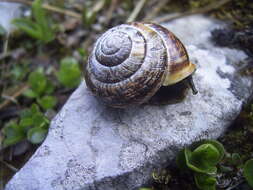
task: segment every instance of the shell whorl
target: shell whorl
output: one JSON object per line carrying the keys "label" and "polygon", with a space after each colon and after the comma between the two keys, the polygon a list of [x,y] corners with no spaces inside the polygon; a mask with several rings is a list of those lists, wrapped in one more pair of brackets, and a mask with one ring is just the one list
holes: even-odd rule
{"label": "shell whorl", "polygon": [[120,25],[109,30],[100,37],[96,43],[93,51],[89,58],[86,68],[86,72],[85,76],[87,85],[102,101],[114,107],[124,107],[125,105],[140,104],[148,100],[160,87],[164,80],[168,65],[168,58],[167,49],[164,41],[160,35],[153,29],[147,25],[142,23],[130,23],[126,24]]}

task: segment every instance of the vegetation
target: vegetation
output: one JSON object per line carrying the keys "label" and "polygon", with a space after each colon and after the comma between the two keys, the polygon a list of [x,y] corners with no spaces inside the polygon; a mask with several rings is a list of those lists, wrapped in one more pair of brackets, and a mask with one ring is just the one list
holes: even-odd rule
{"label": "vegetation", "polygon": [[247,161],[244,166],[243,171],[244,176],[246,179],[249,185],[253,188],[253,171],[252,173],[253,169],[253,159],[251,159]]}
{"label": "vegetation", "polygon": [[[8,34],[2,26],[0,26],[0,39],[4,42],[0,47],[1,51],[0,56],[0,131],[0,166],[6,174],[3,178],[5,184],[16,171],[15,167],[20,168],[31,155],[38,145],[46,138],[50,121],[61,107],[72,92],[80,83],[82,79],[81,68],[85,61],[94,41],[103,31],[112,26],[131,20],[137,20],[153,21],[166,13],[179,12],[182,17],[187,13],[208,10],[209,15],[225,20],[229,19],[232,27],[238,30],[248,30],[252,25],[252,10],[253,6],[251,0],[228,0],[224,5],[214,8],[210,5],[216,4],[216,0],[191,0],[175,1],[163,0],[159,1],[155,0],[143,1],[142,9],[136,14],[132,14],[137,6],[139,1],[126,0],[122,1],[116,0],[104,0],[92,1],[88,0],[81,4],[66,5],[63,1],[49,1],[50,6],[44,6],[42,0],[36,0],[25,5],[31,5],[31,16],[15,19],[11,22],[18,28],[14,33]],[[184,180],[183,187],[194,189],[196,184],[199,189],[214,189],[219,183],[219,175],[223,173],[226,179],[238,174],[243,168],[243,174],[251,187],[252,185],[252,158],[253,147],[251,139],[253,131],[253,106],[248,106],[241,114],[237,127],[220,139],[221,143],[214,141],[205,141],[184,149],[176,162],[182,162],[186,173],[182,172],[177,169],[157,171],[152,174],[155,182],[153,188],[160,189],[171,187],[180,180]],[[238,47],[250,49],[252,43],[239,36],[239,44],[245,44]],[[17,147],[22,147],[25,143],[29,144],[21,156],[13,150]],[[230,154],[225,151],[222,144],[228,149],[236,151]],[[243,33],[243,36],[249,36],[249,33]],[[194,178],[188,173],[194,173]],[[150,188],[142,188],[142,190],[147,190]],[[172,20],[170,18],[164,21]]]}
{"label": "vegetation", "polygon": [[50,19],[46,16],[46,14],[45,10],[41,7],[42,0],[36,0],[32,5],[32,14],[34,21],[29,18],[18,18],[13,20],[13,24],[21,30],[25,32],[30,36],[40,41],[40,42],[47,43],[53,40],[55,35],[50,23]]}
{"label": "vegetation", "polygon": [[[183,169],[187,168],[193,171],[194,175],[195,182],[197,187],[202,190],[215,190],[217,182],[216,177],[218,171],[217,167],[219,163],[219,172],[225,172],[228,168],[225,167],[225,164],[231,165],[235,165],[239,169],[243,168],[244,175],[249,184],[252,183],[253,172],[252,167],[252,161],[249,159],[243,167],[242,162],[240,155],[237,153],[230,154],[225,152],[223,145],[217,141],[211,140],[206,140],[201,142],[196,145],[192,149],[192,151],[188,148],[183,149],[179,154],[177,158],[177,163],[179,167]],[[226,161],[222,162],[225,157]]]}
{"label": "vegetation", "polygon": [[[23,163],[15,163],[15,159],[11,160],[7,159],[13,157],[13,147],[21,147],[26,143],[31,144],[25,147],[25,152],[33,151],[34,149],[29,147],[42,143],[47,135],[50,121],[54,116],[56,112],[65,101],[69,95],[81,82],[81,73],[80,60],[86,56],[85,51],[79,51],[75,58],[70,50],[66,47],[55,49],[60,46],[58,38],[60,32],[60,24],[56,24],[52,22],[52,18],[46,10],[42,6],[42,0],[37,0],[33,2],[30,17],[14,19],[12,22],[18,30],[9,37],[3,27],[0,27],[0,38],[4,40],[3,48],[3,52],[0,56],[0,90],[1,94],[0,101],[0,152],[1,150],[0,165],[1,169],[0,178],[0,189],[1,187],[2,179],[6,181],[16,170],[15,167],[20,167]],[[51,59],[51,55],[56,57]],[[12,164],[3,164],[8,162]],[[24,161],[28,158],[24,157]],[[26,157],[26,154],[21,155]]]}
{"label": "vegetation", "polygon": [[42,142],[46,136],[49,123],[49,121],[39,109],[38,105],[37,104],[33,104],[30,109],[26,109],[22,111],[20,115],[20,119],[19,123],[15,122],[16,121],[11,121],[8,123],[6,125],[3,129],[3,133],[5,136],[5,138],[3,142],[3,147],[6,147],[17,143],[25,139],[26,138],[32,143],[37,144]]}
{"label": "vegetation", "polygon": [[[223,145],[219,142],[215,140],[201,140],[203,141],[193,143],[190,147],[187,147],[181,150],[178,155],[176,161],[177,165],[180,170],[180,173],[189,173],[186,176],[194,179],[196,187],[201,190],[215,190],[217,186],[221,186],[221,182],[219,176],[223,175],[232,174],[232,176],[236,173],[242,173],[249,186],[253,187],[253,159],[248,159],[243,165],[243,161],[247,158],[242,158],[239,153],[228,153],[225,149]],[[173,178],[178,176],[173,176],[173,173],[167,170],[163,170],[159,173],[152,173],[153,178],[156,183],[162,184],[164,185],[157,189],[173,189]],[[140,190],[150,190],[158,188],[154,186],[155,187],[149,188],[140,188]],[[228,175],[223,181],[228,180]],[[193,177],[192,177],[191,173],[193,173]]]}
{"label": "vegetation", "polygon": [[217,173],[217,164],[223,159],[225,151],[223,145],[216,141],[210,141],[212,140],[207,141],[201,142],[202,143],[191,151],[190,149],[186,148],[180,153],[177,160],[178,166],[184,169],[187,168],[193,171],[196,184],[199,189],[207,190],[210,189],[215,189],[216,181],[215,176]]}

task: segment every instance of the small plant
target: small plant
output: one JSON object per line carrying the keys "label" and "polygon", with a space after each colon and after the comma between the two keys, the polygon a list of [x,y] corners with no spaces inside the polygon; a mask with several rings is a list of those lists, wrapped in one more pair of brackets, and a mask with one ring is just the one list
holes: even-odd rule
{"label": "small plant", "polygon": [[28,78],[28,83],[30,87],[29,89],[24,92],[24,95],[29,98],[36,98],[37,103],[41,106],[44,110],[53,108],[56,105],[57,101],[55,97],[50,95],[51,94],[53,93],[54,89],[54,88],[53,84],[49,81],[44,73],[43,69],[40,68],[35,71],[31,72]]}
{"label": "small plant", "polygon": [[164,169],[158,172],[154,172],[153,171],[152,176],[155,181],[155,182],[163,184],[168,184],[171,179],[171,175],[170,174],[167,170]]}
{"label": "small plant", "polygon": [[3,147],[7,147],[8,146],[13,145],[25,139],[26,137],[26,131],[27,129],[21,127],[14,121],[10,121],[12,122],[7,123],[5,127],[2,130],[4,137],[5,137],[3,141]]}
{"label": "small plant", "polygon": [[252,132],[253,134],[253,104],[251,104],[249,112],[247,115],[247,117],[249,124],[249,128],[248,128],[250,132]]}
{"label": "small plant", "polygon": [[69,88],[72,88],[78,86],[81,80],[81,71],[78,64],[77,60],[71,57],[66,57],[60,61],[60,67],[59,72],[56,73],[57,79],[58,79],[60,83]]}
{"label": "small plant", "polygon": [[[57,99],[51,94],[54,92],[55,88],[52,82],[48,78],[45,74],[44,69],[40,68],[34,71],[29,74],[27,84],[28,82],[29,88],[22,94],[28,98],[35,99],[37,103],[32,105],[30,109],[26,109],[21,113],[18,121],[13,121],[6,125],[3,129],[4,138],[3,142],[3,146],[6,147],[13,145],[21,141],[26,139],[34,144],[38,144],[42,142],[46,136],[48,129],[49,121],[40,110],[41,107],[45,111],[49,109],[53,109],[57,103]],[[71,88],[75,87],[80,83],[81,79],[81,71],[78,62],[73,57],[68,57],[61,60],[59,72],[56,73],[56,76],[60,83],[67,87]],[[22,79],[26,76],[21,73],[24,68],[18,67],[14,67],[12,74],[14,78],[23,80]]]}
{"label": "small plant", "polygon": [[17,81],[22,81],[26,76],[28,72],[29,74],[29,63],[27,62],[21,62],[21,64],[14,64],[12,69],[10,70],[11,78],[14,82]]}
{"label": "small plant", "polygon": [[38,104],[45,110],[53,108],[56,104],[57,103],[57,99],[53,96],[52,96],[47,95],[42,97],[38,99],[37,100]]}
{"label": "small plant", "polygon": [[195,145],[193,145],[192,149],[186,148],[182,150],[179,154],[177,158],[177,163],[180,168],[185,170],[186,169],[192,170],[194,173],[195,182],[198,188],[204,190],[214,190],[216,185],[216,180],[215,176],[217,173],[217,164],[222,160],[224,156],[225,150],[222,144],[217,141],[213,140],[205,140]]}
{"label": "small plant", "polygon": [[243,170],[243,174],[247,181],[251,188],[252,187],[253,189],[253,159],[251,159],[247,161],[246,162],[244,165]]}
{"label": "small plant", "polygon": [[228,153],[225,155],[226,165],[227,165],[233,168],[230,169],[235,168],[239,169],[243,168],[243,161],[240,155],[241,154],[235,153],[231,153],[233,154]]}
{"label": "small plant", "polygon": [[95,22],[96,18],[97,12],[90,10],[86,7],[84,7],[83,10],[82,15],[82,19],[84,26],[88,27],[88,28]]}
{"label": "small plant", "polygon": [[3,147],[7,147],[15,144],[22,141],[22,140],[27,139],[32,143],[35,144],[41,143],[44,139],[46,137],[49,124],[49,121],[40,110],[38,106],[39,105],[33,104],[30,109],[24,109],[20,115],[20,121],[17,123],[16,121],[12,121],[6,125],[3,129],[3,133],[5,137],[3,143]]}
{"label": "small plant", "polygon": [[199,189],[208,190],[215,190],[216,188],[216,178],[214,176],[206,174],[196,172],[194,175],[194,177],[196,185]]}
{"label": "small plant", "polygon": [[42,7],[42,0],[35,0],[32,5],[32,12],[33,20],[32,20],[29,18],[18,18],[13,20],[13,24],[18,28],[26,33],[30,36],[44,43],[47,43],[53,40],[55,36],[54,32],[51,25],[50,19],[46,16],[46,12],[45,11]]}

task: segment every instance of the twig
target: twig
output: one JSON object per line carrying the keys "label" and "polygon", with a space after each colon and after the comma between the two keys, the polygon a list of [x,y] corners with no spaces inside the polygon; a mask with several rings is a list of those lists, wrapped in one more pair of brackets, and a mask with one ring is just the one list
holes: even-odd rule
{"label": "twig", "polygon": [[106,0],[100,0],[100,1],[96,3],[92,9],[92,12],[98,12],[104,7]]}
{"label": "twig", "polygon": [[157,16],[157,15],[160,11],[170,0],[160,0],[154,8],[152,8],[151,12],[148,12],[147,16],[142,20],[146,21],[149,21]]}
{"label": "twig", "polygon": [[[48,4],[43,4],[42,6],[43,8],[48,10],[54,12],[61,14],[70,16],[80,20],[82,19],[82,15],[78,13],[68,10],[59,8]],[[0,0],[0,2],[18,3],[19,3],[31,6],[32,4],[32,2],[31,1],[23,0]]]}
{"label": "twig", "polygon": [[110,21],[113,15],[113,13],[115,10],[117,6],[118,2],[118,0],[112,0],[111,3],[111,4],[108,11],[106,15],[105,23],[108,24],[109,24]]}
{"label": "twig", "polygon": [[3,98],[7,100],[9,100],[14,103],[17,103],[17,100],[11,96],[3,95],[2,96]]}
{"label": "twig", "polygon": [[10,52],[4,52],[0,54],[0,60],[4,59],[12,55],[12,53]]}
{"label": "twig", "polygon": [[[89,48],[87,47],[92,47],[91,45],[93,41],[93,37],[94,33],[92,32],[90,32],[88,36],[87,36],[85,41],[82,44],[82,46],[84,49],[89,51]],[[100,0],[100,1],[96,3],[93,7],[91,11],[92,12],[91,14],[99,12],[104,6],[106,2],[106,0]],[[83,68],[85,63],[83,62],[82,62],[82,66]]]}
{"label": "twig", "polygon": [[9,104],[13,98],[14,99],[15,99],[19,96],[26,90],[27,90],[29,86],[27,85],[22,86],[18,91],[17,91],[12,95],[11,95],[9,99],[5,100],[1,105],[0,103],[0,110],[4,108],[5,106],[9,105]]}
{"label": "twig", "polygon": [[11,57],[15,57],[14,54],[18,54],[17,53],[25,51],[23,48],[18,48],[13,50],[5,52],[4,52],[0,54],[0,60],[4,59],[11,56]]}
{"label": "twig", "polygon": [[[91,12],[91,16],[93,13],[97,13],[98,12],[104,7],[106,0],[101,0],[95,4],[92,8]],[[89,33],[89,34],[83,44],[84,49],[85,47],[89,47],[92,42],[92,38],[93,32]]]}
{"label": "twig", "polygon": [[10,169],[15,172],[17,172],[19,170],[10,164],[2,160],[0,160],[0,162],[1,162],[5,165]]}
{"label": "twig", "polygon": [[240,180],[236,183],[236,184],[232,186],[227,188],[226,190],[232,190],[236,187],[246,181],[242,179]]}
{"label": "twig", "polygon": [[132,22],[136,19],[142,8],[146,2],[146,0],[140,0],[131,14],[127,20],[127,22]]}
{"label": "twig", "polygon": [[6,36],[6,41],[5,39],[3,50],[3,54],[6,54],[8,51],[9,37],[9,31]]}
{"label": "twig", "polygon": [[206,13],[219,8],[227,3],[231,1],[232,0],[220,0],[222,1],[215,2],[205,7],[196,9],[194,10],[189,11],[182,13],[175,14],[171,15],[166,15],[162,17],[158,18],[154,20],[155,22],[159,23],[167,21],[169,21],[180,18],[187,16],[198,14],[201,14]]}

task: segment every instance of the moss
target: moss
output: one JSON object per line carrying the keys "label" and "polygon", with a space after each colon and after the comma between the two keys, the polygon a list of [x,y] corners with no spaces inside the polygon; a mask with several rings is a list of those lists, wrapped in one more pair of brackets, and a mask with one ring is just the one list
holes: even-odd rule
{"label": "moss", "polygon": [[234,28],[235,28],[239,29],[252,27],[253,21],[253,1],[251,0],[244,0],[236,1],[238,0],[234,0],[222,7],[218,10],[214,12],[213,13],[214,16],[220,19],[225,20],[230,20],[232,23]]}
{"label": "moss", "polygon": [[234,123],[230,130],[222,137],[218,141],[222,142],[225,147],[226,150],[230,153],[238,153],[243,157],[246,159],[250,158],[253,152],[253,134],[251,130],[253,126],[253,118],[251,115],[251,108],[249,111],[246,107]]}

